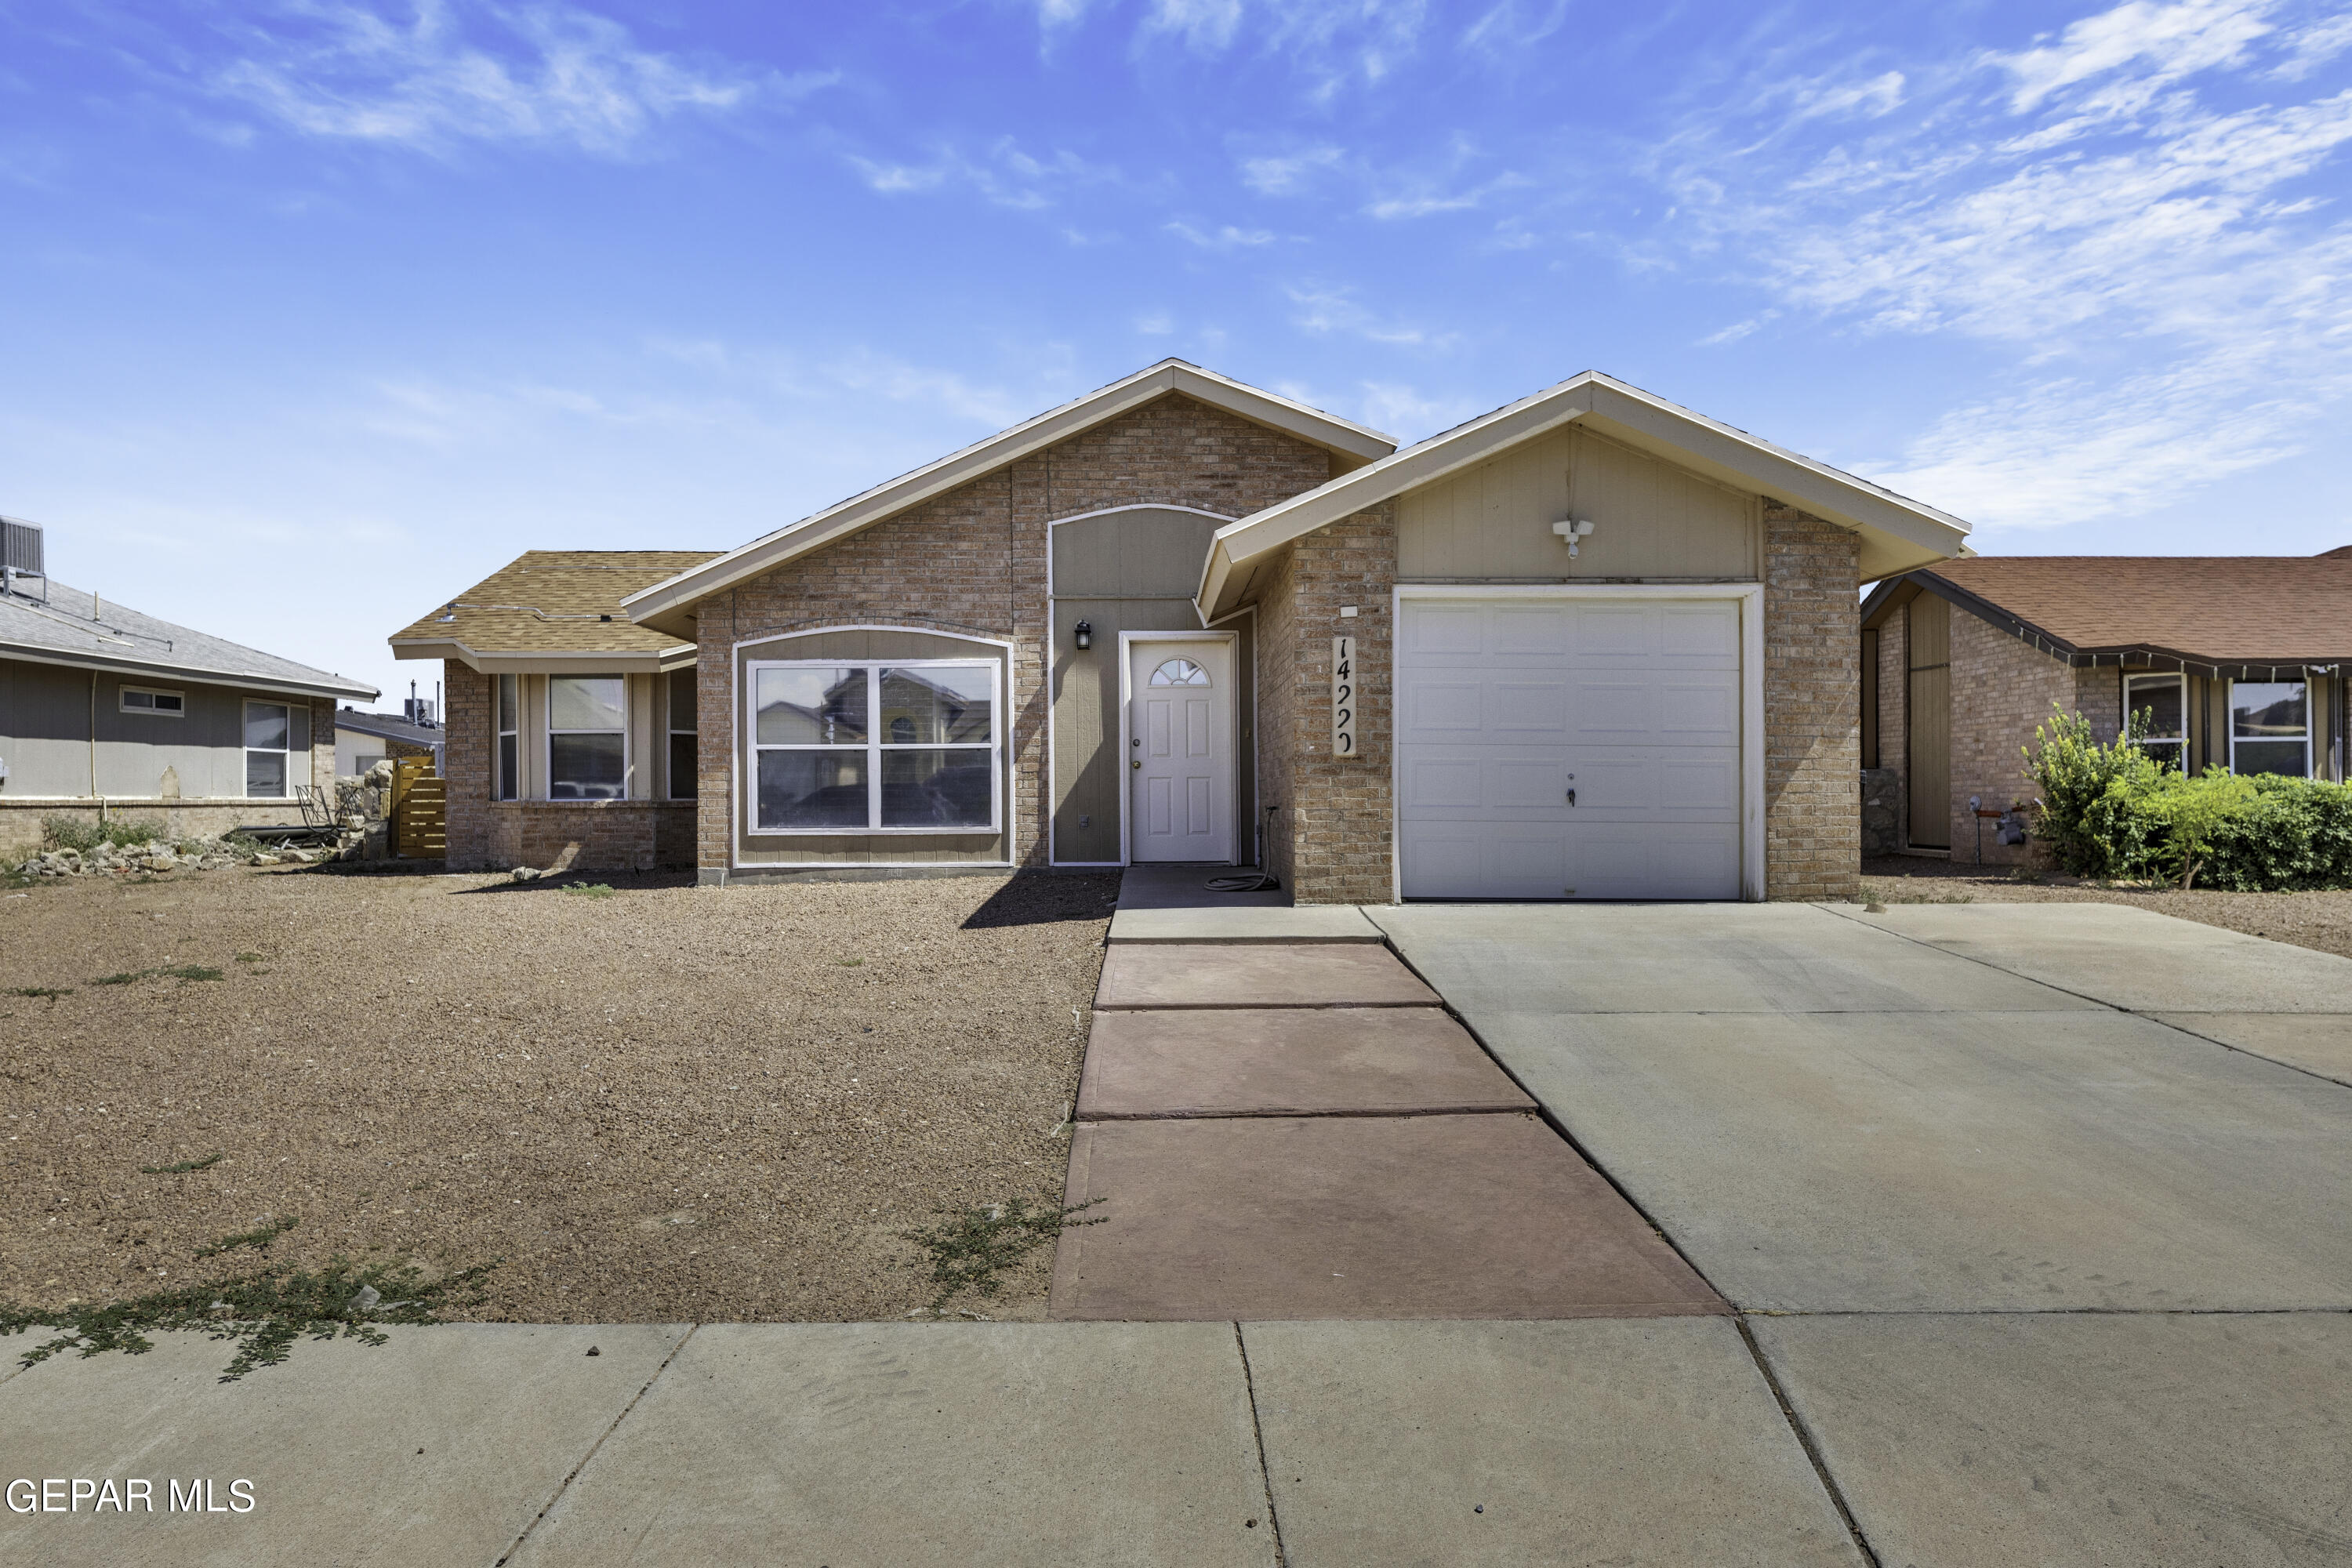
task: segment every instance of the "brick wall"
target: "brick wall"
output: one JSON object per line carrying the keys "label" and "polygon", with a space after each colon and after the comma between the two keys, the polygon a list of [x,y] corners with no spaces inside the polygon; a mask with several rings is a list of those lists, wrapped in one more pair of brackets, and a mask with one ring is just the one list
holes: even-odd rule
{"label": "brick wall", "polygon": [[1765,504],[1764,681],[1766,897],[1774,900],[1852,900],[1860,891],[1858,537],[1769,500]]}
{"label": "brick wall", "polygon": [[[453,871],[493,868],[490,823],[495,679],[451,659],[444,662],[445,739],[442,771],[446,783],[446,866]],[[509,859],[506,866],[524,863]]]}
{"label": "brick wall", "polygon": [[[1392,502],[1321,528],[1293,544],[1261,592],[1261,739],[1266,802],[1280,807],[1268,827],[1269,860],[1298,903],[1384,903],[1393,900],[1391,768],[1393,696],[1391,592],[1396,570],[1396,525]],[[1343,760],[1333,756],[1331,739],[1331,638],[1343,633],[1356,637],[1360,755]],[[1359,616],[1342,619],[1339,609],[1357,605]]]}
{"label": "brick wall", "polygon": [[490,804],[488,815],[488,868],[522,866],[560,870],[646,870],[690,861],[692,803],[616,800],[584,802],[514,801]]}
{"label": "brick wall", "polygon": [[[1977,795],[1989,809],[2032,800],[2036,789],[2023,769],[2023,751],[2051,715],[2053,703],[2088,718],[2099,741],[2111,742],[2117,731],[2118,679],[2116,669],[2075,669],[1965,611],[1955,608],[1951,615],[1951,856],[1956,864],[1971,864],[1979,858],[1977,821],[1967,801]],[[1982,853],[1985,864],[2024,864],[2036,858],[2037,845],[2000,845],[1994,822],[1986,821]]]}
{"label": "brick wall", "polygon": [[730,858],[734,644],[762,636],[838,623],[911,626],[1007,639],[1014,645],[1006,731],[1013,762],[1012,852],[1016,862],[1042,865],[1046,858],[1044,656],[1047,521],[1118,505],[1158,502],[1241,517],[1325,482],[1329,460],[1321,449],[1181,396],[1171,395],[1095,427],[701,604],[698,626],[701,714],[698,858],[703,868],[725,868]]}

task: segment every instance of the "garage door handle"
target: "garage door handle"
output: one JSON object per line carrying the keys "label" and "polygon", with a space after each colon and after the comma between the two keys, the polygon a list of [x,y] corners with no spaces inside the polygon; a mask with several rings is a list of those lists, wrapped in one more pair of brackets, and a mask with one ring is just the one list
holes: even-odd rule
{"label": "garage door handle", "polygon": [[1570,807],[1574,807],[1577,803],[1577,791],[1572,787],[1566,789],[1566,803]]}

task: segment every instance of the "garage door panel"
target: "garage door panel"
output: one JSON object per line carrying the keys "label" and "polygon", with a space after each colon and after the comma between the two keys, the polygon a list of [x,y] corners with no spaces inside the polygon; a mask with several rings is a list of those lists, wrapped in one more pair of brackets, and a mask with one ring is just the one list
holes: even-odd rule
{"label": "garage door panel", "polygon": [[1428,811],[1475,811],[1486,804],[1482,775],[1486,763],[1477,756],[1456,753],[1435,755],[1401,755],[1399,764],[1401,813],[1408,817]]}
{"label": "garage door panel", "polygon": [[1736,670],[1710,677],[1682,674],[1660,679],[1655,689],[1656,726],[1662,739],[1737,743],[1739,695]]}
{"label": "garage door panel", "polygon": [[1568,729],[1570,687],[1560,678],[1538,681],[1494,676],[1486,683],[1484,708],[1486,739],[1516,741],[1535,738],[1565,739]]}
{"label": "garage door panel", "polygon": [[1586,601],[1542,606],[1502,601],[1429,606],[1406,600],[1400,619],[1399,863],[1406,897],[1523,899],[1737,898],[1740,893],[1741,683],[1739,605],[1724,601]]}
{"label": "garage door panel", "polygon": [[1450,678],[1436,680],[1425,676],[1407,676],[1402,682],[1399,738],[1400,743],[1433,737],[1475,739],[1483,728],[1484,702],[1483,684],[1479,679]]}

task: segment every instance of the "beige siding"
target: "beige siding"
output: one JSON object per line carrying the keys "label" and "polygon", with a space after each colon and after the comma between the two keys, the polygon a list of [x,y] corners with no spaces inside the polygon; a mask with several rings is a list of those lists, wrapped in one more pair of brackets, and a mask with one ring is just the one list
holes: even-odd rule
{"label": "beige siding", "polygon": [[[1756,581],[1760,575],[1762,531],[1760,500],[1573,426],[1529,441],[1486,462],[1405,494],[1399,499],[1399,579],[1405,582],[1645,580]],[[1552,525],[1570,518],[1596,525],[1572,561]]]}
{"label": "beige siding", "polygon": [[[1196,631],[1202,628],[1192,601],[1212,534],[1228,520],[1175,508],[1139,507],[1052,524],[1053,748],[1051,811],[1054,857],[1057,862],[1117,862],[1120,857],[1120,812],[1127,785],[1120,736],[1119,635],[1127,631]],[[1234,859],[1246,863],[1255,857],[1251,622],[1246,616],[1219,629],[1235,630],[1236,716],[1241,742],[1236,769]],[[1090,625],[1092,647],[1083,653],[1074,647],[1074,627],[1082,619]]]}
{"label": "beige siding", "polygon": [[1907,745],[1909,795],[1909,844],[1923,847],[1948,847],[1950,844],[1951,748],[1950,615],[1947,602],[1924,594],[1908,605]]}

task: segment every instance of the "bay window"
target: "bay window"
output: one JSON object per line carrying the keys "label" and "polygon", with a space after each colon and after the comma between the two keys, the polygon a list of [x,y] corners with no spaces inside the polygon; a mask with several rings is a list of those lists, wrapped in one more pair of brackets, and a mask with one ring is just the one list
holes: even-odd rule
{"label": "bay window", "polygon": [[2186,722],[2185,678],[2179,674],[2126,675],[2124,683],[2126,733],[2137,718],[2145,725],[2138,747],[2149,756],[2174,768],[2186,770]]}
{"label": "bay window", "polygon": [[2230,688],[2230,766],[2240,774],[2266,773],[2307,777],[2310,772],[2310,741],[2308,688],[2303,681],[2231,681]]}
{"label": "bay window", "polygon": [[621,676],[557,676],[548,677],[548,798],[554,800],[604,800],[624,797],[627,766],[625,681]]}
{"label": "bay window", "polygon": [[807,661],[753,663],[748,671],[754,782],[751,829],[761,833],[974,832],[998,827],[998,664],[991,660],[910,660],[898,662]]}
{"label": "bay window", "polygon": [[671,799],[692,799],[697,795],[698,771],[696,714],[698,670],[692,666],[669,673],[667,707],[668,760],[667,793]]}
{"label": "bay window", "polygon": [[497,676],[496,717],[498,749],[496,799],[515,801],[519,795],[519,731],[520,676],[509,674]]}
{"label": "bay window", "polygon": [[290,717],[288,704],[247,700],[244,706],[245,794],[248,798],[284,798],[288,795]]}

